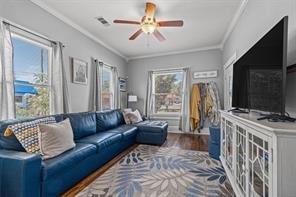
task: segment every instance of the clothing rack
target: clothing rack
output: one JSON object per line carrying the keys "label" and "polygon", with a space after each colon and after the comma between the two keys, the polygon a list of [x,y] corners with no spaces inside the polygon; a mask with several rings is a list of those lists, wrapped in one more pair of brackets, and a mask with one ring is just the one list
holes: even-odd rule
{"label": "clothing rack", "polygon": [[209,120],[210,124],[216,126],[220,124],[219,110],[221,109],[221,105],[218,90],[217,83],[214,81],[210,81],[206,82],[200,82],[194,83],[192,84],[191,95],[191,102],[190,100],[191,106],[190,112],[191,130],[193,131],[197,129],[200,133],[200,130],[204,128],[206,120]]}

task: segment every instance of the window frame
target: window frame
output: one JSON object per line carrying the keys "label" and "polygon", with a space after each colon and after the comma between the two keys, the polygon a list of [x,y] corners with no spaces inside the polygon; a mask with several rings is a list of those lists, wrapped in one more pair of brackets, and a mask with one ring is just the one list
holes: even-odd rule
{"label": "window frame", "polygon": [[[102,111],[103,110],[108,110],[114,109],[114,88],[113,79],[114,75],[113,77],[112,67],[105,64],[102,67],[101,77],[102,81],[101,79],[102,84],[101,82],[101,87],[98,88],[101,88],[101,96],[100,94],[101,99],[101,103],[100,103]],[[104,69],[107,70],[110,75],[110,83],[109,92],[104,92],[103,89],[103,77]],[[110,94],[110,108],[108,109],[107,108],[105,109],[103,107],[103,95],[104,93],[109,94]]]}
{"label": "window frame", "polygon": [[[184,95],[184,91],[183,87],[184,79],[184,71],[181,69],[172,69],[170,70],[166,70],[154,71],[152,74],[152,93],[151,93],[153,101],[152,104],[153,104],[152,109],[152,116],[156,117],[159,116],[160,116],[179,117],[181,114],[181,109],[180,112],[156,112],[155,106],[156,102],[156,97],[155,86],[156,86],[155,82],[155,78],[160,75],[169,75],[178,74],[182,74],[182,79],[181,88],[182,86],[181,97],[185,96]],[[182,107],[182,103],[181,101],[181,105]],[[171,93],[166,93],[169,94]],[[161,94],[160,92],[159,94]]]}
{"label": "window frame", "polygon": [[[13,40],[15,38],[27,43],[31,44],[44,49],[47,50],[48,54],[47,76],[48,78],[47,84],[42,84],[34,83],[26,84],[26,85],[34,87],[45,87],[48,89],[49,99],[50,97],[51,86],[50,83],[50,67],[52,59],[52,51],[51,42],[40,38],[35,35],[25,32],[17,28],[11,28],[11,40]],[[14,71],[13,76],[14,74],[14,79],[13,81],[14,85],[17,84],[16,79],[16,74]],[[32,117],[38,117],[38,115],[33,114],[29,116]],[[17,107],[17,104],[15,101],[15,111]],[[15,114],[15,118],[18,118],[17,115],[16,111]],[[13,62],[13,71],[15,68],[15,66]],[[15,92],[14,93],[14,97],[16,97],[17,96]],[[46,115],[50,115],[50,111],[46,114]],[[50,100],[48,104],[49,106],[50,109],[50,102],[51,104]],[[45,74],[40,72],[40,73],[37,74]],[[14,54],[14,50],[13,48],[13,52]],[[22,103],[24,102],[23,100]]]}

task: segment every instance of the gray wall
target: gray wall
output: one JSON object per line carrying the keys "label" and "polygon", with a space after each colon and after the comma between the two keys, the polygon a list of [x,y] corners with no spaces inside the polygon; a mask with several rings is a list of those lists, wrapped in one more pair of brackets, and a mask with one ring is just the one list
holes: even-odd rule
{"label": "gray wall", "polygon": [[[134,94],[138,96],[139,100],[136,104],[130,104],[131,108],[136,108],[143,112],[145,104],[146,96],[147,77],[148,71],[161,69],[165,69],[183,67],[191,67],[191,76],[193,71],[201,71],[218,70],[218,78],[207,79],[216,81],[219,87],[219,91],[222,104],[223,103],[222,96],[223,77],[222,74],[222,54],[220,50],[209,50],[207,51],[202,51],[190,53],[164,56],[148,58],[131,60],[128,63],[128,88],[129,92]],[[207,81],[208,80],[192,80],[192,83]],[[173,123],[170,124],[173,125]]]}
{"label": "gray wall", "polygon": [[41,34],[48,36],[53,39],[63,42],[66,46],[64,49],[64,60],[67,70],[67,76],[70,94],[71,107],[73,112],[86,111],[88,110],[89,86],[89,82],[87,86],[71,83],[69,57],[74,57],[86,61],[90,64],[90,57],[94,57],[111,65],[118,67],[119,75],[123,77],[127,76],[126,61],[122,58],[90,39],[52,15],[48,13],[34,4],[27,0],[0,0],[0,17],[3,17],[8,20]]}
{"label": "gray wall", "polygon": [[[289,16],[288,49],[288,66],[296,63],[296,0],[249,0],[245,10],[239,19],[237,24],[234,29],[224,46],[223,53],[223,60],[224,64],[231,56],[236,51],[238,59],[241,56],[251,47],[267,32],[283,17],[287,15]],[[292,114],[296,115],[296,73],[287,75],[287,93],[286,110]]]}

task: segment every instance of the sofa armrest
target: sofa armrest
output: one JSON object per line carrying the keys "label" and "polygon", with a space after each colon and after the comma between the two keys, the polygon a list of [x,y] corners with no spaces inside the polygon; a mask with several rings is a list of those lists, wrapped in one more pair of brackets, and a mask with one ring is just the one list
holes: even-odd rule
{"label": "sofa armrest", "polygon": [[29,154],[25,152],[12,151],[0,149],[0,197],[9,197],[13,196],[24,197],[36,197],[40,196],[41,178],[41,156],[34,154]]}

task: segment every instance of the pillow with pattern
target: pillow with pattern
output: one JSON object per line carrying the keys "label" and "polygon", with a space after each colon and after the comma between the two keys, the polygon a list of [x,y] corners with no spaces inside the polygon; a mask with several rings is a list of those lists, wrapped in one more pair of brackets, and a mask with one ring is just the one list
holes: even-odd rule
{"label": "pillow with pattern", "polygon": [[39,125],[40,123],[47,124],[56,123],[56,121],[54,117],[45,117],[47,118],[36,119],[36,120],[10,125],[6,128],[9,130],[14,134],[20,143],[28,153],[35,153],[40,154],[39,136],[40,132],[39,129]]}

